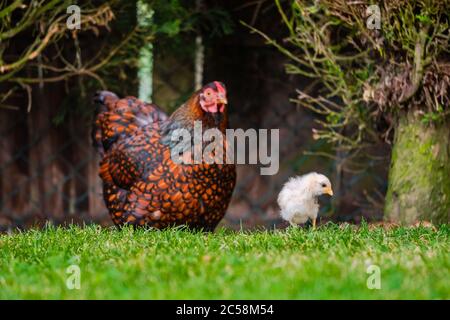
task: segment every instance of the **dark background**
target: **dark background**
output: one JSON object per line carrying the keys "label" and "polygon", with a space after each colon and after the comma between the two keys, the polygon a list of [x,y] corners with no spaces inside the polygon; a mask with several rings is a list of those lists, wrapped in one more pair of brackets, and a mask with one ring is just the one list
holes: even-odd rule
{"label": "dark background", "polygon": [[[278,39],[284,37],[279,15],[272,1],[210,1],[207,5],[219,5],[230,14],[233,24],[233,33],[212,39],[203,33],[205,46],[204,83],[218,79],[226,84],[229,96],[230,124],[232,128],[280,128],[280,172],[273,176],[260,176],[258,165],[238,165],[238,182],[227,214],[222,223],[233,228],[285,226],[279,221],[276,199],[281,186],[289,176],[315,171],[323,173],[330,177],[336,196],[332,199],[321,199],[323,220],[358,222],[363,218],[367,220],[378,220],[382,219],[383,201],[386,186],[389,146],[379,146],[380,159],[375,159],[357,171],[347,171],[343,162],[345,154],[333,151],[330,145],[312,138],[312,130],[317,116],[291,102],[297,88],[306,89],[312,80],[286,74],[284,69],[285,59],[277,50],[269,46],[257,35],[251,33],[240,21],[244,21]],[[100,180],[98,176],[98,158],[90,142],[90,126],[94,110],[89,98],[95,90],[94,86],[83,93],[76,78],[69,81],[33,85],[31,111],[27,112],[27,99],[26,92],[13,96],[9,103],[18,107],[18,111],[0,108],[0,231],[40,225],[49,221],[56,224],[93,222],[108,225],[112,224],[102,200]],[[154,41],[154,101],[170,111],[194,90],[194,63],[193,50],[179,50],[180,47],[193,48],[195,37],[190,36],[176,40]],[[120,85],[110,88],[120,95],[137,95],[136,81],[123,81]],[[98,38],[85,37],[82,46],[84,56],[95,54]],[[111,34],[127,25],[124,21],[133,20],[133,13],[118,16]],[[127,73],[128,78],[137,79],[136,70],[130,68]],[[99,37],[111,37],[110,33],[103,32]],[[19,43],[12,50],[20,51]],[[325,152],[332,156],[322,156]]]}

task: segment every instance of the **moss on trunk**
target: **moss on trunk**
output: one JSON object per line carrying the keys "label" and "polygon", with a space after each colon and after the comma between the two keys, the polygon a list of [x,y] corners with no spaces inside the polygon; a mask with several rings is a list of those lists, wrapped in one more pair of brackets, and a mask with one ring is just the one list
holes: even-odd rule
{"label": "moss on trunk", "polygon": [[400,119],[395,136],[392,154],[388,188],[385,207],[385,216],[387,220],[408,224],[418,221],[431,221],[435,223],[448,223],[450,214],[450,127],[448,123],[440,125],[427,125],[411,112]]}

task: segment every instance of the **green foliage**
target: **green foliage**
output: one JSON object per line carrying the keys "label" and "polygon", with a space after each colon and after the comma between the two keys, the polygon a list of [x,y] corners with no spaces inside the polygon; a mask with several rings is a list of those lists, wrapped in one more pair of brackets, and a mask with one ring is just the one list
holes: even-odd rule
{"label": "green foliage", "polygon": [[[74,2],[65,0],[54,0],[50,1],[38,0],[23,1],[16,0],[7,6],[3,0],[0,10],[0,79],[2,89],[0,93],[0,106],[7,101],[12,92],[28,93],[28,109],[32,107],[31,95],[34,85],[39,84],[41,88],[45,83],[64,82],[69,86],[74,78],[79,77],[79,88],[81,93],[85,94],[85,87],[83,82],[86,78],[93,79],[101,86],[106,86],[101,76],[105,66],[113,64],[129,39],[133,38],[129,27],[132,23],[126,22],[128,29],[124,29],[119,25],[115,25],[114,30],[123,30],[105,40],[104,33],[110,29],[116,15],[129,6],[129,4],[115,0],[100,3],[92,0],[80,2],[80,29],[69,30],[66,23],[69,16],[66,10]],[[98,46],[89,58],[84,53],[92,48],[85,48],[84,44],[92,40],[92,36],[96,38]]]}
{"label": "green foliage", "polygon": [[[67,13],[66,8],[73,3],[67,0],[32,0],[26,1],[16,0],[7,5],[2,0],[0,8],[0,82],[2,86],[0,93],[0,107],[14,92],[31,93],[34,84],[61,81],[66,82],[68,97],[59,115],[55,118],[55,122],[61,123],[67,114],[78,108],[90,105],[90,93],[101,88],[136,95],[139,51],[146,44],[157,41],[159,48],[175,49],[182,52],[193,48],[182,44],[186,37],[193,37],[200,33],[211,39],[232,32],[232,23],[228,13],[218,7],[196,8],[193,1],[183,0],[140,0],[154,10],[154,15],[139,26],[137,19],[137,1],[110,0],[101,2],[92,0],[79,2],[81,13],[81,29],[69,30],[66,26]],[[2,91],[5,83],[12,89],[7,92]],[[26,47],[20,52],[15,52],[22,46]],[[13,46],[19,42],[21,46]]]}
{"label": "green foliage", "polygon": [[233,29],[232,21],[229,13],[216,6],[211,6],[205,9],[195,7],[195,1],[183,0],[170,0],[166,1],[156,0],[147,0],[155,12],[154,21],[154,29],[157,34],[164,35],[171,37],[177,36],[181,33],[202,33],[203,36],[210,37],[222,36],[231,33]]}
{"label": "green foliage", "polygon": [[[177,229],[161,231],[104,229],[97,226],[58,228],[52,227],[7,235],[0,235],[0,299],[7,299],[198,299],[450,299],[449,225],[442,225],[435,231],[426,227],[410,228],[402,227],[389,230],[364,224],[358,230],[355,226],[327,224],[314,231],[306,229],[292,229],[272,231],[235,232],[222,229],[214,233],[195,233]],[[70,290],[66,287],[67,269],[72,264],[79,265],[81,273],[81,290]],[[369,290],[366,285],[368,276],[367,269],[373,263],[381,268],[381,290]]]}
{"label": "green foliage", "polygon": [[428,125],[433,123],[438,124],[442,124],[445,120],[446,114],[445,114],[443,106],[439,103],[436,108],[436,111],[431,111],[424,114],[422,118],[422,123],[426,124]]}
{"label": "green foliage", "polygon": [[359,150],[365,146],[389,139],[397,115],[404,110],[417,109],[432,113],[425,117],[429,121],[437,121],[441,116],[447,119],[450,112],[450,71],[448,58],[450,38],[449,29],[449,0],[434,0],[412,1],[397,0],[378,3],[381,15],[380,30],[367,28],[369,3],[340,0],[310,1],[288,1],[274,0],[288,34],[283,42],[277,42],[267,35],[249,26],[253,31],[258,33],[290,59],[290,63],[286,67],[287,73],[300,75],[314,79],[316,84],[314,88],[309,87],[309,92],[300,92],[295,102],[323,116],[319,122],[320,126],[315,132],[316,136],[332,142],[339,148],[346,150]]}
{"label": "green foliage", "polygon": [[233,23],[230,16],[230,13],[217,6],[210,6],[206,8],[196,8],[195,1],[185,0],[171,0],[167,1],[157,0],[146,0],[152,7],[155,13],[154,18],[153,31],[155,34],[158,47],[156,54],[164,54],[168,53],[185,55],[194,53],[194,37],[200,33],[206,42],[231,33],[233,30]]}

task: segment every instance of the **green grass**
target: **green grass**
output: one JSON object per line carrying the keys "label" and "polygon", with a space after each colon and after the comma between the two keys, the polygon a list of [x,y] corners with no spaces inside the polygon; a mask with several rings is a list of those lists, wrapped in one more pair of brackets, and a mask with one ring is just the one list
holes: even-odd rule
{"label": "green grass", "polygon": [[[294,229],[271,231],[237,232],[222,230],[208,234],[196,233],[178,229],[159,231],[105,229],[97,226],[60,228],[50,228],[0,236],[0,298],[7,299],[180,299],[450,299],[450,286],[449,225],[444,225],[433,231],[428,228],[397,228],[389,230],[364,226],[357,230],[350,226],[340,226],[329,224],[316,230]],[[66,285],[67,274],[66,269],[72,264],[79,265],[81,272],[81,290],[69,290]],[[366,283],[368,276],[367,267],[372,264],[379,265],[381,272],[381,290],[368,290]]]}

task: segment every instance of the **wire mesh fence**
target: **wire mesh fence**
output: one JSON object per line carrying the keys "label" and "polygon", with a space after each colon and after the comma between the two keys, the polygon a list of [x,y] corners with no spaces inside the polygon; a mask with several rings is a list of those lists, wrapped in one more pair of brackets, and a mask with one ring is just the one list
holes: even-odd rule
{"label": "wire mesh fence", "polygon": [[[57,224],[74,222],[79,223],[99,223],[103,225],[111,225],[110,219],[103,203],[101,183],[98,173],[98,157],[91,145],[89,129],[83,120],[73,117],[63,125],[56,125],[47,120],[46,126],[36,126],[32,115],[22,113],[11,116],[14,111],[2,111],[3,126],[1,131],[0,148],[1,159],[0,172],[1,187],[0,200],[0,228],[4,231],[9,229],[29,227],[50,222]],[[269,227],[280,224],[276,199],[281,186],[290,176],[311,171],[320,171],[334,178],[336,162],[305,154],[305,151],[320,151],[324,146],[322,141],[315,141],[310,138],[312,116],[302,110],[294,110],[284,107],[274,108],[266,116],[260,126],[280,130],[280,168],[278,174],[271,176],[261,176],[260,171],[261,165],[238,165],[238,178],[232,201],[222,224],[234,228],[264,226]],[[343,184],[339,193],[343,199],[348,192],[358,194],[358,190],[367,177],[372,181],[378,176],[368,171],[350,177]],[[328,216],[337,205],[330,200],[323,199],[322,214]],[[360,214],[357,210],[349,210],[340,218],[345,220]],[[231,120],[239,123],[239,113],[234,113]],[[378,185],[384,185],[384,180],[379,177]],[[351,201],[358,201],[354,196]],[[364,198],[360,191],[359,197]]]}
{"label": "wire mesh fence", "polygon": [[[30,226],[48,221],[59,223],[70,220],[78,221],[89,220],[99,217],[106,213],[105,209],[97,204],[97,198],[101,197],[98,181],[93,179],[94,171],[93,165],[97,161],[95,155],[87,149],[90,145],[78,137],[74,136],[60,143],[53,144],[51,150],[45,145],[51,138],[54,128],[50,128],[37,132],[33,132],[32,136],[26,138],[30,141],[19,146],[12,144],[18,142],[14,131],[2,132],[1,146],[2,160],[0,170],[1,179],[0,224],[1,229]],[[22,122],[13,129],[22,131],[24,127]],[[79,159],[74,159],[74,151],[79,155]]]}
{"label": "wire mesh fence", "polygon": [[[260,174],[261,165],[237,165],[237,184],[227,213],[221,224],[234,228],[272,227],[280,225],[279,211],[276,200],[283,183],[291,176],[316,171],[323,173],[331,178],[336,196],[332,199],[322,199],[322,216],[338,220],[381,219],[383,192],[386,188],[386,169],[370,163],[365,170],[355,173],[341,171],[339,156],[332,159],[310,155],[310,152],[330,151],[330,146],[321,141],[313,141],[311,131],[315,123],[315,115],[292,104],[289,99],[297,87],[303,85],[287,77],[284,72],[284,61],[272,51],[260,48],[236,46],[224,56],[212,53],[212,57],[206,57],[206,81],[211,73],[227,84],[230,104],[230,123],[232,128],[279,129],[279,170],[275,175],[265,176]],[[101,181],[98,175],[98,158],[90,139],[90,119],[73,112],[68,114],[61,123],[55,124],[54,119],[64,94],[60,87],[47,87],[35,98],[31,113],[26,112],[26,102],[19,103],[19,110],[0,109],[0,230],[29,227],[46,223],[99,223],[103,225],[112,225],[103,201]],[[189,59],[166,57],[155,64],[154,87],[154,101],[169,111],[193,91],[193,63],[188,64]],[[224,48],[218,47],[217,52],[223,52]],[[214,63],[221,68],[214,67]]]}

